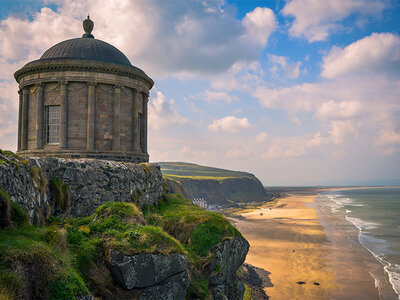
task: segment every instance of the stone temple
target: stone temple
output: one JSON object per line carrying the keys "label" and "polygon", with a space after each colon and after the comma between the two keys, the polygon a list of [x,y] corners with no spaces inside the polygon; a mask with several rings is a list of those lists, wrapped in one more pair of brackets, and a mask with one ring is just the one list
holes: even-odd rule
{"label": "stone temple", "polygon": [[114,46],[95,38],[91,33],[95,23],[89,17],[82,22],[85,32],[82,37],[63,41],[50,48],[37,60],[28,63],[14,74],[19,86],[18,154],[34,156],[50,156],[70,158],[94,158],[136,162],[146,162],[149,158],[147,151],[147,110],[149,91],[155,83],[142,70],[132,65],[126,56]]}

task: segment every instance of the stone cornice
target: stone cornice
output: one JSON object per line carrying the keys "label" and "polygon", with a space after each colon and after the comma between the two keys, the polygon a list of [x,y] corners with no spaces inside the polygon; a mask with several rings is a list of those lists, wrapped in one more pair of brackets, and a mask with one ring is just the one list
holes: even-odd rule
{"label": "stone cornice", "polygon": [[150,90],[154,84],[153,80],[149,77],[141,70],[135,67],[131,67],[113,63],[102,62],[87,60],[63,59],[50,60],[39,60],[33,61],[27,64],[19,70],[14,73],[14,76],[18,84],[23,76],[31,74],[40,73],[59,71],[74,71],[95,72],[115,74],[120,76],[124,76],[143,81],[148,85]]}

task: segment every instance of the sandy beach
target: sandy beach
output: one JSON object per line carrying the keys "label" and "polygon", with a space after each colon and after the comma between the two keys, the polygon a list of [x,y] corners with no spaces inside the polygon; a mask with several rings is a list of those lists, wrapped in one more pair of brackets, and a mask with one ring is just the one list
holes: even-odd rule
{"label": "sandy beach", "polygon": [[356,235],[352,238],[343,228],[339,228],[338,222],[321,211],[315,201],[316,195],[304,194],[292,195],[267,203],[255,210],[241,212],[243,219],[235,219],[236,225],[250,244],[250,249],[245,262],[269,273],[264,289],[270,299],[353,299],[379,299],[378,291],[375,287],[374,280],[369,273],[369,269],[375,267],[368,263],[371,259],[371,255],[358,243]]}

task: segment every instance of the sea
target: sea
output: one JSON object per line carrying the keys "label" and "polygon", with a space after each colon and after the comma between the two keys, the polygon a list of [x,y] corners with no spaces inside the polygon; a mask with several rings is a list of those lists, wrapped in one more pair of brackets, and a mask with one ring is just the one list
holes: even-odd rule
{"label": "sea", "polygon": [[400,300],[400,187],[384,187],[380,188],[369,188],[351,189],[332,191],[327,191],[319,194],[317,199],[324,209],[338,216],[345,222],[349,222],[355,226],[358,230],[358,239],[361,245],[372,254],[371,258],[377,261],[383,270],[370,270],[370,274],[375,280],[375,284],[378,288],[381,295],[381,299],[389,299],[387,295],[396,295],[391,291],[387,291],[388,288],[393,289]]}

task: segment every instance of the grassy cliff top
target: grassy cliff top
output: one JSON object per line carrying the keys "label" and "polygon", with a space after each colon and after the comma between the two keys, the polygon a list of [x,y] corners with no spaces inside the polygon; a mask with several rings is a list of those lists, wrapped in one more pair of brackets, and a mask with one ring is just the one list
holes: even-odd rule
{"label": "grassy cliff top", "polygon": [[184,178],[200,180],[221,180],[233,178],[244,178],[255,179],[254,175],[245,172],[235,171],[217,168],[198,165],[196,164],[181,162],[157,162],[161,169],[162,175],[170,177],[174,179]]}

